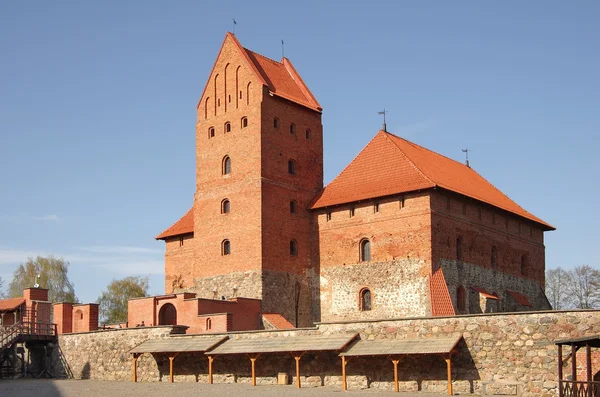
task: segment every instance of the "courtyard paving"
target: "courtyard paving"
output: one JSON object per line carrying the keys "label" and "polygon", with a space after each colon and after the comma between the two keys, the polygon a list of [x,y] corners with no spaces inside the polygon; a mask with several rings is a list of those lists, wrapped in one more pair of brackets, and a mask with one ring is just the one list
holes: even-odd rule
{"label": "courtyard paving", "polygon": [[391,391],[381,391],[372,389],[343,391],[337,388],[326,387],[297,389],[293,386],[260,385],[255,387],[245,384],[215,384],[211,385],[198,383],[137,383],[118,381],[73,380],[45,380],[21,379],[19,380],[0,380],[0,397],[7,397],[127,397],[131,396],[156,397],[160,396],[177,397],[195,397],[204,394],[214,397],[253,396],[278,397],[282,396],[325,397],[340,397],[344,396],[353,397],[363,396],[400,397],[439,397],[447,394],[412,392],[395,393]]}

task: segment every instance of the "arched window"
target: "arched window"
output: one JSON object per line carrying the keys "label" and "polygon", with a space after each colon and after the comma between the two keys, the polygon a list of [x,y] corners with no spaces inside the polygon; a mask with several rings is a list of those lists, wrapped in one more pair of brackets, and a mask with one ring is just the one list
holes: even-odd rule
{"label": "arched window", "polygon": [[231,124],[230,122],[226,122],[224,125],[224,132],[227,133],[231,132]]}
{"label": "arched window", "polygon": [[227,175],[231,173],[231,160],[229,156],[225,156],[223,159],[222,164],[222,173],[223,175]]}
{"label": "arched window", "polygon": [[466,302],[465,289],[461,286],[460,285],[457,289],[456,293],[457,299],[457,310],[460,312],[464,312],[466,308]]}
{"label": "arched window", "polygon": [[241,120],[241,128],[246,128],[248,125],[248,121],[247,117],[243,117]]}
{"label": "arched window", "polygon": [[226,214],[230,212],[230,202],[228,199],[224,199],[221,203],[221,212],[222,214]]}
{"label": "arched window", "polygon": [[359,295],[359,299],[360,305],[359,309],[362,311],[370,311],[371,309],[371,292],[368,288],[364,288],[360,290]]}
{"label": "arched window", "polygon": [[311,131],[310,129],[306,129],[305,134],[305,136],[307,140],[311,138]]}
{"label": "arched window", "polygon": [[290,255],[294,256],[298,256],[298,245],[296,240],[290,240]]}
{"label": "arched window", "polygon": [[496,246],[492,246],[491,253],[491,266],[494,271],[497,267],[497,250]]}
{"label": "arched window", "polygon": [[211,330],[212,326],[212,322],[210,318],[207,318],[206,321],[206,331]]}
{"label": "arched window", "polygon": [[246,88],[247,89],[246,96],[247,104],[249,104],[250,96],[250,90],[251,82],[249,82]]}
{"label": "arched window", "polygon": [[371,259],[370,246],[370,241],[367,239],[362,239],[360,243],[360,261],[370,261]]}
{"label": "arched window", "polygon": [[524,255],[522,255],[521,258],[521,267],[520,265],[521,275],[527,276],[527,257]]}
{"label": "arched window", "polygon": [[229,240],[226,239],[222,241],[222,255],[230,255],[231,251],[231,245]]}
{"label": "arched window", "polygon": [[296,131],[296,125],[293,123],[291,123],[290,126],[290,134],[295,135]]}
{"label": "arched window", "polygon": [[293,159],[289,159],[291,160],[288,160],[288,173],[292,175],[295,175],[296,173],[296,163]]}
{"label": "arched window", "polygon": [[290,213],[295,214],[297,213],[297,209],[298,205],[297,201],[293,200],[291,200],[290,203]]}
{"label": "arched window", "polygon": [[214,127],[210,127],[208,131],[208,136],[209,138],[213,138],[215,135],[215,131]]}
{"label": "arched window", "polygon": [[456,260],[458,261],[462,261],[463,259],[462,242],[462,238],[460,237],[459,236],[456,240]]}
{"label": "arched window", "polygon": [[277,129],[278,127],[279,129],[279,125],[280,123],[278,118],[274,118],[273,123],[273,127]]}

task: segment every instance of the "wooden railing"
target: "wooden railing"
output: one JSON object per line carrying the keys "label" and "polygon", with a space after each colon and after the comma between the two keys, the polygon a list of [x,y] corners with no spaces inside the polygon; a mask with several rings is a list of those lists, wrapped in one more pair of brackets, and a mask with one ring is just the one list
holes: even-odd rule
{"label": "wooden railing", "polygon": [[1,350],[12,345],[20,336],[29,336],[32,340],[37,336],[42,337],[39,339],[46,337],[55,337],[57,334],[56,324],[46,323],[35,323],[25,320],[12,325],[6,326],[0,326],[0,348]]}
{"label": "wooden railing", "polygon": [[592,381],[572,381],[560,380],[559,383],[560,392],[560,396],[565,397],[600,397],[600,382]]}

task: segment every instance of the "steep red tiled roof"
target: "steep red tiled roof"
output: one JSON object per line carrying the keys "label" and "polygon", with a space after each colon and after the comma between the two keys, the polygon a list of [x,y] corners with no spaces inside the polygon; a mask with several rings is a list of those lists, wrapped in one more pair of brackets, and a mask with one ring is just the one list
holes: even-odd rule
{"label": "steep red tiled roof", "polygon": [[277,313],[264,313],[263,312],[262,317],[276,329],[291,329],[296,328],[281,315]]}
{"label": "steep red tiled roof", "polygon": [[507,291],[520,305],[525,306],[531,307],[532,306],[528,300],[526,296],[516,291],[511,290],[507,290]]}
{"label": "steep red tiled roof", "polygon": [[435,316],[451,316],[456,314],[454,308],[443,273],[441,268],[438,268],[430,277],[430,292],[432,315]]}
{"label": "steep red tiled roof", "polygon": [[0,300],[0,311],[10,311],[15,309],[25,303],[25,299],[22,297],[18,297],[16,298],[11,298]]}
{"label": "steep red tiled roof", "polygon": [[480,293],[483,296],[488,299],[496,299],[497,301],[498,297],[495,295],[490,293],[486,290],[482,288],[478,287],[471,287],[471,289],[475,291]]}
{"label": "steep red tiled roof", "polygon": [[161,239],[165,239],[169,237],[186,234],[193,233],[194,229],[194,217],[193,206],[188,212],[175,223],[170,227],[154,238],[158,240]]}
{"label": "steep red tiled roof", "polygon": [[424,189],[438,187],[464,195],[510,212],[540,224],[547,230],[555,230],[552,226],[526,211],[509,198],[470,167],[389,133],[380,131],[344,170],[332,181],[325,188],[312,204],[313,209]]}

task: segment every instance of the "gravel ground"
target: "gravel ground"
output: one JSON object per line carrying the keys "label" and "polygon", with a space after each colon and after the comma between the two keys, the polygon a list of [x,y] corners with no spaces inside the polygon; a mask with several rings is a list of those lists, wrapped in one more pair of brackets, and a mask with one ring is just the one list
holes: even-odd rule
{"label": "gravel ground", "polygon": [[293,386],[278,386],[274,385],[253,387],[246,384],[215,384],[211,385],[199,383],[137,383],[117,381],[69,380],[43,380],[22,379],[18,380],[0,380],[0,397],[120,397],[139,396],[150,397],[157,396],[180,397],[196,397],[205,393],[212,397],[253,396],[279,397],[283,395],[288,396],[321,397],[346,396],[350,397],[367,395],[373,397],[377,396],[386,397],[396,396],[407,397],[440,397],[446,394],[422,393],[396,393],[389,391],[381,391],[369,389],[344,392],[336,388],[326,387],[297,389]]}

